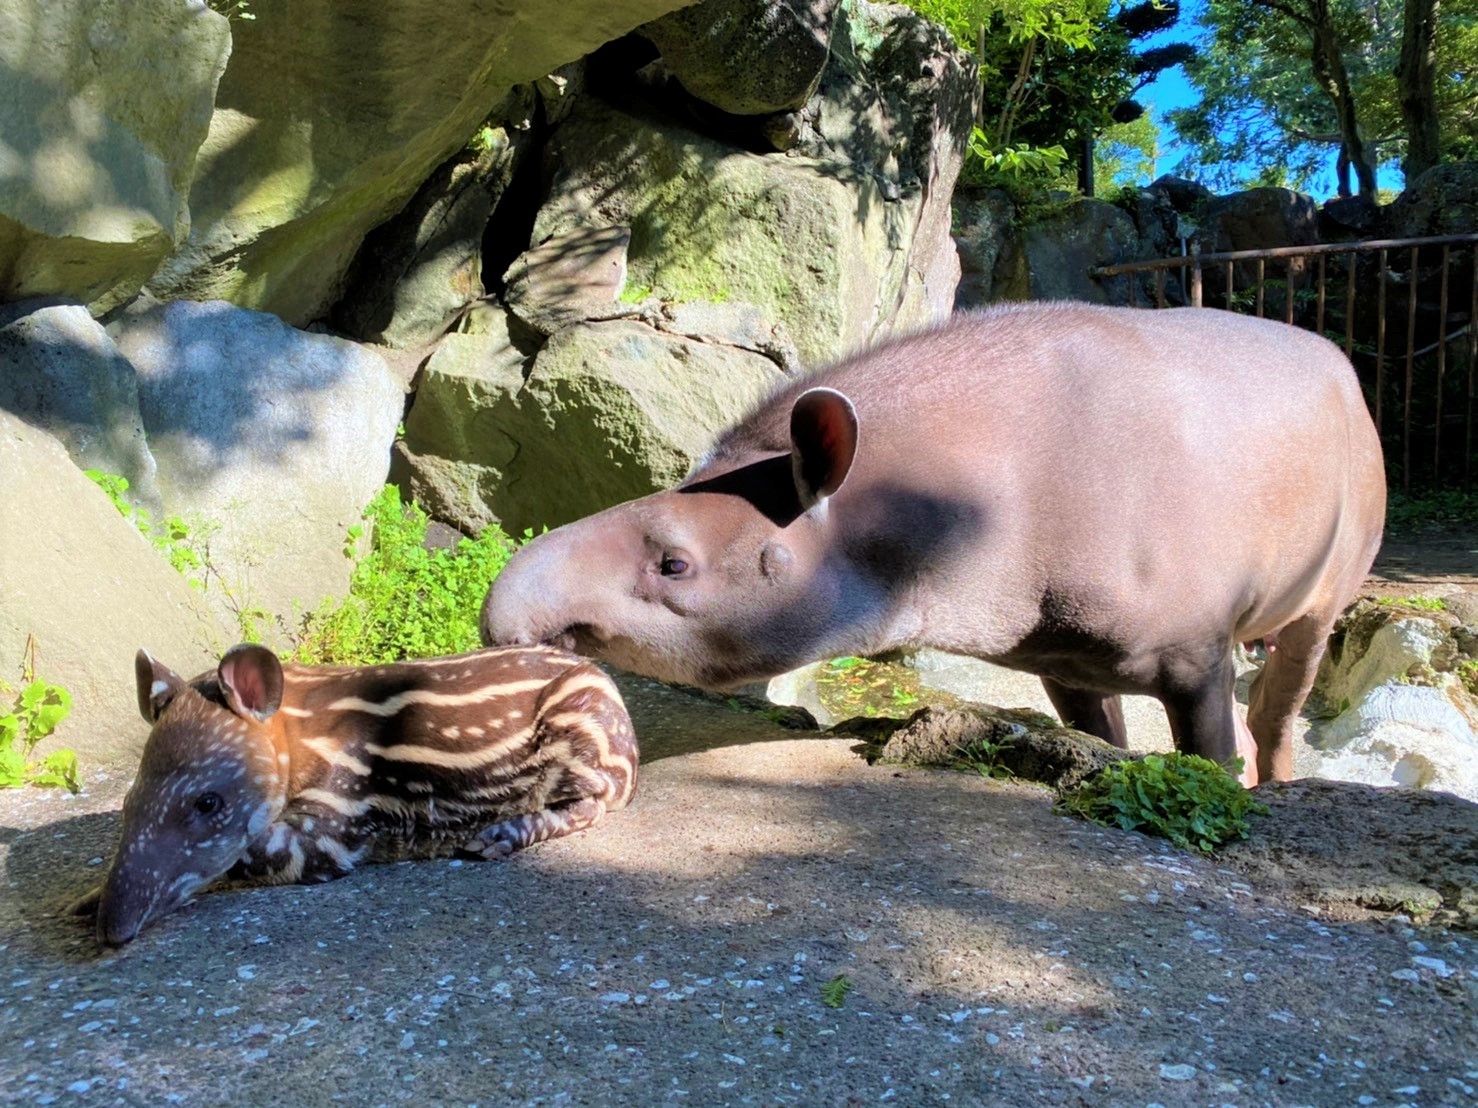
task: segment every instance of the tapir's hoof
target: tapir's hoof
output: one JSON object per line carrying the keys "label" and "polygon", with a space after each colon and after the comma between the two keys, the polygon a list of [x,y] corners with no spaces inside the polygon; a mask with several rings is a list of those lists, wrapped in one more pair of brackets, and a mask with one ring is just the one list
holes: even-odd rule
{"label": "tapir's hoof", "polygon": [[501,860],[508,857],[518,850],[522,844],[516,830],[508,824],[514,821],[492,825],[482,831],[463,846],[463,851],[490,861]]}

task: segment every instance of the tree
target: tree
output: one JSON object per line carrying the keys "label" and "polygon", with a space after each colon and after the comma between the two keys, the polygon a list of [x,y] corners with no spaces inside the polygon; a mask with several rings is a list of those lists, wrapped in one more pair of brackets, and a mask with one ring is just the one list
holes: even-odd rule
{"label": "tree", "polygon": [[1146,112],[1128,123],[1112,124],[1100,134],[1094,153],[1095,179],[1101,189],[1106,184],[1128,186],[1155,179],[1160,154],[1161,130],[1153,114]]}
{"label": "tree", "polygon": [[[1295,187],[1307,187],[1335,153],[1340,191],[1373,194],[1375,169],[1400,159],[1411,140],[1412,122],[1426,125],[1428,150],[1434,143],[1440,159],[1471,156],[1478,141],[1478,0],[1401,0],[1209,0],[1200,22],[1204,30],[1187,74],[1201,95],[1200,102],[1167,118],[1192,153],[1180,171],[1200,174],[1212,184],[1231,188],[1278,168]],[[1431,92],[1417,92],[1406,109],[1399,84],[1414,83],[1419,73],[1408,67],[1396,78],[1410,7],[1431,2]],[[1428,153],[1407,167],[1409,177],[1433,161]]]}
{"label": "tree", "polygon": [[1405,0],[1402,43],[1395,74],[1399,89],[1400,104],[1406,131],[1406,153],[1402,169],[1408,182],[1436,165],[1440,158],[1440,127],[1436,95],[1436,34],[1440,0]]}
{"label": "tree", "polygon": [[980,60],[983,87],[982,112],[974,149],[995,167],[1030,167],[1049,176],[1063,160],[1077,162],[1080,189],[1092,193],[1095,137],[1106,128],[1136,120],[1145,109],[1131,98],[1158,73],[1187,59],[1193,50],[1184,44],[1136,52],[1136,42],[1173,24],[1179,13],[1178,0],[1145,0],[1116,6],[1115,0],[909,0],[914,8],[944,26]]}

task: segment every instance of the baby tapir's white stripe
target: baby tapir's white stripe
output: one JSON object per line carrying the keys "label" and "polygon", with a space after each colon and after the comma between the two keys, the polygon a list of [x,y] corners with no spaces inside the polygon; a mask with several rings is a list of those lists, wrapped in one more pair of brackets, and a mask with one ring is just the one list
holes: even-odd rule
{"label": "baby tapir's white stripe", "polygon": [[549,682],[541,680],[529,680],[489,686],[460,694],[447,694],[426,690],[416,690],[395,695],[382,702],[373,702],[357,697],[346,697],[329,705],[331,711],[356,711],[384,717],[396,715],[408,706],[415,704],[447,708],[476,704],[507,696],[512,696],[542,690]]}

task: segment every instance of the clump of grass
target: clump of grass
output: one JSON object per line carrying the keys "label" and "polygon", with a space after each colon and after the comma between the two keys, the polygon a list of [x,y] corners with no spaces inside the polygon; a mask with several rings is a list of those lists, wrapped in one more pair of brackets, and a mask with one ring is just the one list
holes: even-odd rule
{"label": "clump of grass", "polygon": [[[300,662],[357,665],[383,664],[403,659],[461,653],[480,648],[477,617],[489,585],[520,544],[495,527],[486,528],[476,539],[462,538],[455,547],[428,551],[424,545],[429,517],[416,503],[402,503],[396,486],[385,486],[363,513],[370,533],[370,550],[353,569],[348,597],[326,603],[307,617],[292,659]],[[352,528],[344,553],[353,558],[364,533],[364,528]]]}
{"label": "clump of grass", "polygon": [[1425,611],[1445,611],[1447,606],[1445,600],[1440,598],[1417,596],[1408,596],[1404,597],[1383,597],[1377,598],[1376,603],[1384,607],[1401,607]]}
{"label": "clump of grass", "polygon": [[997,780],[1008,780],[1016,778],[1016,774],[1001,762],[1002,744],[986,739],[979,739],[960,748],[956,768],[967,771],[973,771],[984,777]]}
{"label": "clump of grass", "polygon": [[1059,810],[1105,825],[1163,836],[1182,848],[1208,853],[1234,839],[1245,839],[1248,834],[1247,815],[1267,812],[1232,775],[1241,771],[1241,759],[1235,759],[1230,771],[1203,757],[1176,752],[1166,755],[1150,755],[1140,760],[1116,762],[1096,773],[1058,801]]}

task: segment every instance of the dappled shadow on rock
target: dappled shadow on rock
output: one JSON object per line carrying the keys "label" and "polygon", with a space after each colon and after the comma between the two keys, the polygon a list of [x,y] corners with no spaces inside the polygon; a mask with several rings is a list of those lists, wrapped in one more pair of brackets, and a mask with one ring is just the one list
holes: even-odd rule
{"label": "dappled shadow on rock", "polygon": [[1254,791],[1258,800],[1269,807],[1269,815],[1253,818],[1250,839],[1226,847],[1222,857],[1266,885],[1284,888],[1336,917],[1355,918],[1377,912],[1400,912],[1439,924],[1478,930],[1478,805],[1443,792],[1372,786],[1340,781],[1304,779],[1264,785]]}

